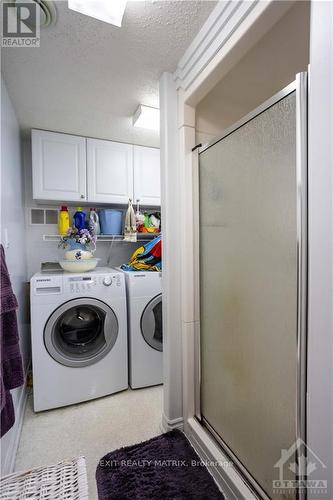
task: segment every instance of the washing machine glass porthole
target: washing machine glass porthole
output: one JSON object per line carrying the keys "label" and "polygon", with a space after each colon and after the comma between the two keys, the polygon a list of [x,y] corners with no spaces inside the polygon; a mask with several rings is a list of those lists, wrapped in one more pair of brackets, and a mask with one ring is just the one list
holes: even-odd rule
{"label": "washing machine glass porthole", "polygon": [[163,351],[163,339],[162,316],[162,294],[155,297],[148,303],[143,312],[141,319],[141,332],[145,341],[153,348],[159,351]]}
{"label": "washing machine glass porthole", "polygon": [[95,363],[108,354],[114,345],[118,334],[118,322],[115,314],[110,307],[101,301],[94,299],[88,299],[80,298],[68,302],[62,305],[52,313],[45,327],[44,334],[44,342],[49,355],[58,362],[66,366],[75,367],[87,366]]}

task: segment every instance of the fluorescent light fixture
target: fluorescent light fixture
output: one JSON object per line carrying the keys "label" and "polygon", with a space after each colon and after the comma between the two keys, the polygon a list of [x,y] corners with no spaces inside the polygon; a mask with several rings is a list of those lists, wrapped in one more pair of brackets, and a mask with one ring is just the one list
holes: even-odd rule
{"label": "fluorescent light fixture", "polygon": [[126,6],[127,0],[68,0],[68,5],[69,9],[76,11],[80,13],[117,26],[121,27],[123,17]]}
{"label": "fluorescent light fixture", "polygon": [[133,116],[133,126],[154,130],[159,130],[160,112],[158,108],[151,107],[140,104]]}

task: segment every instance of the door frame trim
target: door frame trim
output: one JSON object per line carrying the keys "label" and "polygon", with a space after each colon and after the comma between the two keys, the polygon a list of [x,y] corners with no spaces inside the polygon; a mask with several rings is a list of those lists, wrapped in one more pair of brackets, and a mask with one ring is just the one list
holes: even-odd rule
{"label": "door frame trim", "polygon": [[[307,443],[307,385],[308,315],[308,74],[304,72],[296,74],[296,169],[297,191],[297,289],[298,293],[297,314],[297,377],[296,426],[296,433],[297,439]],[[307,446],[298,446],[297,450],[300,481],[306,481],[306,472],[304,468],[304,461],[300,459],[302,455],[307,456]],[[303,488],[299,492],[300,500],[306,499],[306,492]]]}

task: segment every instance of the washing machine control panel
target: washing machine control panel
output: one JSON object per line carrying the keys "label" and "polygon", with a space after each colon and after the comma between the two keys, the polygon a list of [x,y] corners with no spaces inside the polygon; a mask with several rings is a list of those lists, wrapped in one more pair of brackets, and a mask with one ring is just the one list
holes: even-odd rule
{"label": "washing machine control panel", "polygon": [[70,293],[81,294],[92,292],[97,288],[113,286],[120,287],[121,285],[120,274],[114,274],[116,275],[109,274],[111,275],[99,275],[75,276],[71,276],[65,279],[65,290]]}
{"label": "washing machine control panel", "polygon": [[77,277],[70,277],[66,279],[66,285],[65,287],[69,292],[74,293],[83,293],[88,292],[94,288],[95,284],[93,278],[90,276],[79,276]]}

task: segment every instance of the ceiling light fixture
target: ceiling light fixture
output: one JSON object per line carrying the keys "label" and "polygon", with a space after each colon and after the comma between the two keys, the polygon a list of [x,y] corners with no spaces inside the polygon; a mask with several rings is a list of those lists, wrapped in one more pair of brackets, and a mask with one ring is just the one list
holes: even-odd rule
{"label": "ceiling light fixture", "polygon": [[158,108],[147,106],[140,104],[133,116],[133,126],[154,130],[159,130],[160,112]]}
{"label": "ceiling light fixture", "polygon": [[127,0],[68,0],[68,5],[69,9],[76,11],[80,13],[117,26],[121,27],[123,17],[126,6]]}

